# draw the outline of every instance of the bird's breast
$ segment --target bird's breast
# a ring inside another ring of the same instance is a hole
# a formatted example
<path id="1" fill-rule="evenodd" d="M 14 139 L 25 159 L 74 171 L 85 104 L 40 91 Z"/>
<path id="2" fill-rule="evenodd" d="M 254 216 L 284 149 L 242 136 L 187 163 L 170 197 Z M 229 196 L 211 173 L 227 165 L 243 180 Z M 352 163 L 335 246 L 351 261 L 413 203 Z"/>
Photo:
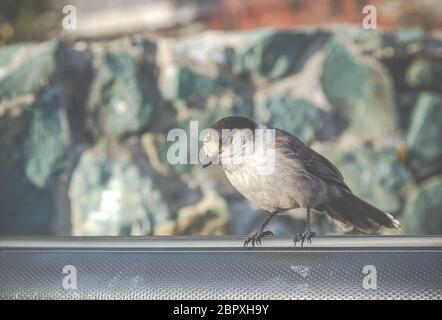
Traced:
<path id="1" fill-rule="evenodd" d="M 231 164 L 224 167 L 227 177 L 231 184 L 254 205 L 265 210 L 272 212 L 280 210 L 285 210 L 300 207 L 297 197 L 298 189 L 303 187 L 297 183 L 302 180 L 295 178 L 301 176 L 303 170 L 301 165 L 294 160 L 290 163 L 286 163 L 285 159 L 277 155 L 269 159 L 257 156 L 249 157 L 245 157 L 235 165 Z"/>

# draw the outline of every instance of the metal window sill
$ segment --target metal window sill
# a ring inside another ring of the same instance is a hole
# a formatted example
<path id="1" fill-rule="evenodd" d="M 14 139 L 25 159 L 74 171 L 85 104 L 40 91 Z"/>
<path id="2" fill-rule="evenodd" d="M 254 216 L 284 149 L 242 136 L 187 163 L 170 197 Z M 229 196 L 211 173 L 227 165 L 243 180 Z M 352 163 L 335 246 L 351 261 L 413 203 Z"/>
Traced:
<path id="1" fill-rule="evenodd" d="M 294 248 L 291 237 L 270 237 L 263 240 L 261 248 L 243 248 L 244 237 L 34 237 L 0 237 L 0 299 L 261 299 L 442 299 L 442 237 L 350 236 L 314 237 L 312 244 Z M 73 266 L 75 270 L 76 288 L 66 288 L 62 282 L 70 275 L 62 272 L 66 266 Z M 375 289 L 372 280 L 366 288 L 367 276 L 375 279 Z"/>

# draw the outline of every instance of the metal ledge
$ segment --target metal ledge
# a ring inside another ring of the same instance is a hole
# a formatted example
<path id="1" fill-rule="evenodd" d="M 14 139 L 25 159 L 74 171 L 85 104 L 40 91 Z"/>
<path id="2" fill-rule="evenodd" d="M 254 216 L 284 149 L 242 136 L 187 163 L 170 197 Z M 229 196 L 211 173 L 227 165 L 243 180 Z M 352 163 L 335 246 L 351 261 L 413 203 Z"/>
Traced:
<path id="1" fill-rule="evenodd" d="M 19 249 L 54 249 L 73 248 L 106 249 L 145 249 L 154 248 L 158 249 L 189 248 L 194 249 L 221 248 L 225 249 L 230 248 L 242 248 L 246 237 L 235 236 L 219 237 L 204 237 L 182 236 L 180 237 L 0 237 L 0 250 L 16 248 Z M 311 244 L 307 244 L 302 248 L 294 246 L 293 237 L 270 237 L 263 239 L 262 246 L 254 248 L 256 250 L 270 248 L 276 248 L 298 250 L 306 250 L 319 248 L 323 249 L 336 250 L 348 248 L 368 248 L 372 249 L 377 248 L 381 249 L 396 248 L 413 248 L 417 249 L 430 248 L 438 248 L 442 250 L 442 236 L 422 236 L 418 237 L 396 236 L 318 236 L 313 238 Z M 245 251 L 251 248 L 244 248 Z"/>
<path id="2" fill-rule="evenodd" d="M 218 299 L 431 299 L 442 299 L 442 237 L 315 237 L 312 244 L 302 248 L 294 246 L 290 237 L 273 237 L 264 239 L 260 248 L 242 248 L 245 237 L 215 237 L 211 238 L 195 237 L 57 237 L 51 238 L 29 237 L 0 237 L 0 299 Z M 68 266 L 75 269 L 76 288 L 65 286 L 67 277 L 73 274 L 62 270 Z M 368 288 L 366 284 L 367 275 L 372 277 Z"/>

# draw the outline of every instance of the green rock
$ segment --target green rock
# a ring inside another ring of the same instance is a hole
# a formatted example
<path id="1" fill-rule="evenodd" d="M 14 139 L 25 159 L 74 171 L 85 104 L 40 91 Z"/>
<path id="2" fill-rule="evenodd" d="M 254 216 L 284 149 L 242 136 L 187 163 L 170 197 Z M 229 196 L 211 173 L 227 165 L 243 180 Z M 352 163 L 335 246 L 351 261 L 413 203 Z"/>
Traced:
<path id="1" fill-rule="evenodd" d="M 24 54 L 33 45 L 29 44 L 23 44 L 19 43 L 21 44 L 13 44 L 6 46 L 2 47 L 0 50 L 0 67 L 3 70 L 10 65 L 12 61 L 16 55 L 21 53 Z"/>
<path id="2" fill-rule="evenodd" d="M 56 69 L 56 53 L 59 43 L 56 41 L 49 41 L 39 44 L 17 44 L 0 49 L 0 101 L 14 98 L 22 95 L 33 94 L 42 87 L 47 84 Z"/>
<path id="3" fill-rule="evenodd" d="M 412 62 L 408 69 L 406 73 L 406 81 L 409 86 L 413 88 L 422 89 L 433 90 L 437 92 L 442 91 L 442 60 L 430 60 L 421 58 Z"/>
<path id="4" fill-rule="evenodd" d="M 0 156 L 0 181 L 8 181 L 0 191 L 0 224 L 5 227 L 0 229 L 0 233 L 17 235 L 50 234 L 59 231 L 56 221 L 63 215 L 68 215 L 68 206 L 63 207 L 62 191 L 66 183 L 68 146 L 71 142 L 70 120 L 66 111 L 68 103 L 75 105 L 75 113 L 80 113 L 79 99 L 72 99 L 72 96 L 85 95 L 86 90 L 78 91 L 72 89 L 80 83 L 72 72 L 66 72 L 62 66 L 68 62 L 72 62 L 66 54 L 73 51 L 68 45 L 54 40 L 38 44 L 16 44 L 0 49 L 0 148 L 2 152 Z M 83 60 L 73 59 L 77 62 L 76 70 L 82 71 Z"/>
<path id="5" fill-rule="evenodd" d="M 342 173 L 348 186 L 352 189 L 353 193 L 370 203 L 384 210 L 393 214 L 398 213 L 401 208 L 401 195 L 405 186 L 412 182 L 412 176 L 404 166 L 397 161 L 395 150 L 378 151 L 369 146 L 363 146 L 350 151 L 342 151 L 332 148 L 316 149 L 322 154 L 335 164 Z"/>
<path id="6" fill-rule="evenodd" d="M 52 81 L 57 81 L 57 73 L 60 43 L 54 40 L 37 44 L 28 43 L 11 45 L 0 49 L 0 123 L 0 147 L 2 151 L 0 157 L 0 178 L 3 182 L 0 188 L 0 233 L 18 235 L 49 234 L 54 232 L 54 217 L 56 213 L 54 193 L 54 188 L 59 182 L 60 174 L 65 168 L 69 135 L 67 124 L 67 116 L 64 109 L 64 88 L 60 83 L 53 85 Z"/>
<path id="7" fill-rule="evenodd" d="M 52 192 L 46 190 L 42 190 L 37 188 L 25 178 L 23 172 L 15 166 L 6 166 L 0 163 L 0 179 L 3 182 L 0 187 L 0 235 L 44 235 L 53 233 L 52 224 L 54 216 L 54 201 Z"/>
<path id="8" fill-rule="evenodd" d="M 289 98 L 285 97 L 274 96 L 258 101 L 255 108 L 254 117 L 257 123 L 265 124 L 277 128 L 284 130 L 295 135 L 305 142 L 311 141 L 315 138 L 315 134 L 321 129 L 324 123 L 324 112 L 306 100 Z"/>
<path id="9" fill-rule="evenodd" d="M 173 102 L 182 103 L 188 102 L 189 103 L 195 103 L 199 100 L 203 99 L 210 95 L 222 90 L 224 86 L 220 79 L 215 79 L 199 73 L 197 73 L 186 67 L 182 66 L 176 66 L 171 74 L 165 79 L 162 93 L 165 99 Z"/>
<path id="10" fill-rule="evenodd" d="M 141 131 L 146 128 L 150 124 L 153 111 L 158 100 L 157 93 L 154 87 L 146 82 L 147 75 L 141 72 L 142 69 L 135 58 L 126 53 L 114 53 L 108 52 L 103 55 L 98 55 L 94 62 L 96 72 L 94 78 L 91 89 L 90 96 L 88 103 L 91 113 L 96 115 L 99 129 L 97 135 L 103 134 L 109 136 L 117 137 Z"/>
<path id="11" fill-rule="evenodd" d="M 160 192 L 155 186 L 153 180 L 148 176 L 142 174 L 126 149 L 119 146 L 115 147 L 108 143 L 100 143 L 92 149 L 87 150 L 82 156 L 73 174 L 69 193 L 71 205 L 71 211 L 72 231 L 73 235 L 147 235 L 152 234 L 154 226 L 158 223 L 168 220 L 170 216 L 168 208 L 164 201 Z"/>
<path id="12" fill-rule="evenodd" d="M 442 95 L 431 93 L 422 93 L 419 97 L 415 108 L 411 117 L 411 122 L 406 137 L 406 144 L 409 150 L 409 165 L 419 178 L 427 177 L 433 173 L 439 171 L 441 167 L 442 155 L 442 128 L 440 124 L 442 123 Z"/>
<path id="13" fill-rule="evenodd" d="M 426 35 L 424 30 L 421 28 L 418 27 L 414 28 L 403 28 L 398 30 L 393 33 L 393 35 L 398 42 L 405 44 L 409 44 L 424 40 Z"/>
<path id="14" fill-rule="evenodd" d="M 323 71 L 321 79 L 322 85 L 327 98 L 333 107 L 333 111 L 335 115 L 338 128 L 343 129 L 348 127 L 357 132 L 362 133 L 382 133 L 389 132 L 397 128 L 393 89 L 392 81 L 387 71 L 375 60 L 365 60 L 351 53 L 344 44 L 336 40 L 334 40 L 330 43 L 323 67 Z"/>
<path id="15" fill-rule="evenodd" d="M 438 235 L 442 234 L 442 216 L 441 212 L 442 208 L 442 177 L 438 176 L 428 180 L 419 188 L 413 192 L 408 202 L 402 219 L 401 220 L 403 228 L 402 234 L 406 235 Z"/>
<path id="16" fill-rule="evenodd" d="M 51 233 L 51 222 L 53 218 L 53 196 L 50 191 L 39 189 L 29 181 L 24 172 L 24 164 L 23 145 L 30 119 L 30 113 L 23 110 L 21 113 L 14 115 L 7 113 L 0 116 L 0 159 L 0 199 L 0 235 L 39 235 Z M 20 106 L 13 106 L 13 108 L 20 108 Z"/>
<path id="17" fill-rule="evenodd" d="M 383 43 L 383 34 L 378 32 L 374 30 L 366 30 L 359 27 L 343 26 L 339 26 L 332 28 L 330 32 L 332 32 L 334 37 L 340 37 L 344 38 L 349 39 L 359 46 L 364 50 L 376 50 L 382 47 Z"/>
<path id="18" fill-rule="evenodd" d="M 273 80 L 281 78 L 291 73 L 295 73 L 301 69 L 307 59 L 317 50 L 321 47 L 329 35 L 321 32 L 294 31 L 276 31 L 269 29 L 265 29 L 250 34 L 246 45 L 242 48 L 238 49 L 234 56 L 233 66 L 235 71 L 241 73 L 256 73 L 268 79 Z"/>
<path id="19" fill-rule="evenodd" d="M 69 140 L 69 130 L 67 126 L 67 116 L 62 104 L 62 97 L 60 92 L 55 88 L 49 88 L 30 108 L 31 117 L 28 132 L 24 142 L 25 172 L 26 176 L 30 182 L 38 188 L 48 188 L 54 186 L 58 179 L 60 173 L 65 169 L 66 164 Z"/>

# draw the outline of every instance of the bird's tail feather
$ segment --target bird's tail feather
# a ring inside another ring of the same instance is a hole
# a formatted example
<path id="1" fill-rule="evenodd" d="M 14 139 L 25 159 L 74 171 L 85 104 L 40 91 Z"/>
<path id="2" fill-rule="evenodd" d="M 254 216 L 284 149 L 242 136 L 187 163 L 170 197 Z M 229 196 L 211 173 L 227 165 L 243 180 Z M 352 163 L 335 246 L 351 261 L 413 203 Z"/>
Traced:
<path id="1" fill-rule="evenodd" d="M 384 212 L 361 199 L 349 192 L 343 190 L 341 198 L 335 201 L 327 203 L 323 206 L 329 215 L 334 219 L 346 226 L 352 226 L 356 229 L 362 232 L 371 234 L 374 233 L 378 233 L 381 227 L 396 228 L 396 229 L 400 228 L 400 224 L 391 214 Z"/>

